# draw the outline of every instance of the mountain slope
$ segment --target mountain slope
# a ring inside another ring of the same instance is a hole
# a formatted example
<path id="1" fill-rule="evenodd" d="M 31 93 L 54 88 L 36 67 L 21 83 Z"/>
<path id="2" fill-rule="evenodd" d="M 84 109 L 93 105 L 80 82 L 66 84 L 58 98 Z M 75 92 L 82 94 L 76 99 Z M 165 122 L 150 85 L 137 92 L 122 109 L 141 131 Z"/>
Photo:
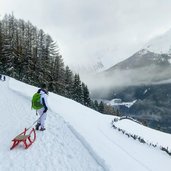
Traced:
<path id="1" fill-rule="evenodd" d="M 48 114 L 46 125 L 47 129 L 45 132 L 37 132 L 37 139 L 33 145 L 28 150 L 24 150 L 21 146 L 11 151 L 8 149 L 10 148 L 9 144 L 12 138 L 22 131 L 26 125 L 26 127 L 30 126 L 34 120 L 36 120 L 35 112 L 30 110 L 30 101 L 32 94 L 38 89 L 10 78 L 10 80 L 5 82 L 0 82 L 1 96 L 0 95 L 1 115 L 1 120 L 2 118 L 0 133 L 1 137 L 0 144 L 1 149 L 0 158 L 0 170 L 6 171 L 7 170 L 58 170 L 69 171 L 67 170 L 82 171 L 86 170 L 93 171 L 100 170 L 119 171 L 127 170 L 136 171 L 147 171 L 152 170 L 159 171 L 163 170 L 170 171 L 170 156 L 157 148 L 153 148 L 128 138 L 112 128 L 111 123 L 114 118 L 113 116 L 103 115 L 77 103 L 69 99 L 50 93 L 48 101 L 50 110 Z M 171 135 L 160 132 L 150 129 L 146 130 L 146 127 L 141 125 L 124 121 L 124 129 L 129 131 L 142 129 L 138 134 L 146 133 L 148 139 L 156 143 L 166 146 L 171 150 Z M 155 134 L 156 138 L 151 137 L 151 134 Z"/>
<path id="2" fill-rule="evenodd" d="M 136 102 L 131 108 L 119 107 L 119 111 L 124 115 L 128 115 L 144 121 L 146 122 L 148 126 L 162 130 L 166 132 L 171 132 L 170 121 L 171 116 L 170 113 L 170 99 L 171 95 L 170 91 L 171 83 L 171 62 L 171 57 L 169 53 L 169 43 L 171 46 L 171 41 L 167 40 L 167 36 L 165 35 L 169 34 L 168 38 L 171 32 L 170 32 L 161 37 L 161 41 L 166 40 L 165 44 L 165 50 L 166 54 L 159 53 L 155 48 L 151 51 L 153 49 L 143 49 L 137 52 L 127 59 L 110 68 L 104 72 L 96 76 L 95 79 L 101 80 L 99 82 L 95 80 L 97 86 L 94 89 L 92 96 L 96 99 L 100 98 L 110 100 L 117 98 L 122 99 L 122 101 L 132 101 L 136 100 Z M 151 48 L 155 46 L 157 49 L 164 48 L 162 45 L 160 48 L 160 37 L 159 40 L 155 38 L 157 46 L 154 41 L 151 45 Z M 149 90 L 148 93 L 143 93 Z M 98 93 L 102 91 L 104 93 Z"/>
<path id="3" fill-rule="evenodd" d="M 125 60 L 117 64 L 100 74 L 99 73 L 99 78 L 101 77 L 106 82 L 110 81 L 109 82 L 108 88 L 112 86 L 114 87 L 127 85 L 129 85 L 152 84 L 158 82 L 164 81 L 166 80 L 170 80 L 171 78 L 170 74 L 171 70 L 171 28 L 169 31 L 164 34 L 153 39 L 146 44 L 143 49 L 140 50 Z"/>
<path id="4" fill-rule="evenodd" d="M 1 117 L 1 125 L 0 133 L 1 137 L 0 144 L 1 149 L 0 156 L 0 170 L 6 171 L 9 170 L 14 171 L 31 170 L 52 171 L 50 170 L 70 171 L 74 170 L 78 171 L 83 170 L 85 171 L 90 170 L 104 170 L 97 163 L 93 157 L 89 153 L 82 144 L 75 136 L 68 127 L 64 120 L 57 114 L 51 111 L 48 112 L 47 125 L 47 131 L 43 132 L 37 132 L 37 139 L 33 145 L 27 150 L 24 150 L 22 144 L 11 151 L 9 149 L 11 140 L 17 135 L 22 132 L 25 127 L 29 127 L 37 118 L 34 111 L 30 111 L 30 99 L 8 88 L 8 82 L 0 82 L 1 96 L 0 95 Z M 34 87 L 32 91 L 36 90 Z M 10 86 L 13 87 L 13 85 Z"/>
<path id="5" fill-rule="evenodd" d="M 163 34 L 152 39 L 148 42 L 145 44 L 144 48 L 152 52 L 160 54 L 170 54 L 171 52 L 171 29 L 169 30 Z"/>
<path id="6" fill-rule="evenodd" d="M 124 115 L 128 115 L 144 121 L 146 122 L 148 126 L 165 131 L 171 133 L 171 129 L 170 124 L 171 124 L 170 117 L 171 119 L 170 110 L 171 110 L 170 106 L 171 92 L 170 90 L 171 84 L 171 31 L 170 29 L 169 31 L 162 35 L 153 39 L 146 44 L 143 49 L 140 50 L 125 60 L 115 65 L 107 70 L 96 75 L 91 79 L 88 84 L 92 91 L 91 95 L 95 99 L 105 99 L 104 101 L 113 99 L 118 98 L 125 102 L 134 101 L 136 100 L 136 102 L 132 107 L 128 108 L 122 106 L 118 106 L 118 110 Z"/>
<path id="7" fill-rule="evenodd" d="M 146 49 L 143 49 L 137 52 L 127 59 L 117 64 L 110 68 L 111 69 L 106 70 L 106 72 L 109 72 L 116 69 L 124 70 L 140 68 L 153 65 L 161 66 L 165 67 L 170 66 L 170 62 L 167 60 L 171 59 L 171 57 L 166 55 L 167 54 L 160 54 L 153 52 L 150 51 Z"/>

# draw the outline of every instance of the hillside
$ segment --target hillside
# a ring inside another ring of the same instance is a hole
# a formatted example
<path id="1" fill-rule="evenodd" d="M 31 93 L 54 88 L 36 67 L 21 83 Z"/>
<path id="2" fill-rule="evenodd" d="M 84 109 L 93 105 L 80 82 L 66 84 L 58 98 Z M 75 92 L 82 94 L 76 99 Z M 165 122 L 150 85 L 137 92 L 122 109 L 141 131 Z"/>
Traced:
<path id="1" fill-rule="evenodd" d="M 49 93 L 49 109 L 47 120 L 47 130 L 44 132 L 37 132 L 37 139 L 33 145 L 27 150 L 23 149 L 22 145 L 10 151 L 9 149 L 11 140 L 25 128 L 30 126 L 37 118 L 35 111 L 31 111 L 30 106 L 30 100 L 32 95 L 38 88 L 22 83 L 10 78 L 8 78 L 5 82 L 1 81 L 0 84 L 1 94 L 0 98 L 1 110 L 1 119 L 4 121 L 0 123 L 1 128 L 0 131 L 1 139 L 0 144 L 1 148 L 0 159 L 0 170 L 4 171 L 9 170 L 15 171 L 22 170 L 44 170 L 49 171 L 54 170 L 67 171 L 72 170 L 77 171 L 99 171 L 103 170 L 112 171 L 121 171 L 125 170 L 140 171 L 147 171 L 152 170 L 159 171 L 163 170 L 170 171 L 170 156 L 158 148 L 154 148 L 144 144 L 144 145 L 135 140 L 129 139 L 124 135 L 113 129 L 111 123 L 115 117 L 101 114 L 64 97 Z M 170 134 L 167 134 L 147 128 L 134 122 L 125 120 L 117 122 L 117 126 L 124 127 L 129 132 L 134 132 L 140 136 L 142 136 L 149 141 L 168 148 L 171 149 L 171 138 Z"/>
<path id="2" fill-rule="evenodd" d="M 170 115 L 171 108 L 170 103 L 171 105 L 171 84 L 166 82 L 164 84 L 164 82 L 160 84 L 139 85 L 135 86 L 129 86 L 121 87 L 117 89 L 114 88 L 113 90 L 107 92 L 109 93 L 102 97 L 106 99 L 103 102 L 108 103 L 114 107 L 116 109 L 120 111 L 121 115 L 124 115 L 133 117 L 143 122 L 150 127 L 156 129 L 166 132 L 171 133 L 171 113 Z M 114 99 L 120 99 L 121 103 L 113 103 Z"/>
<path id="3" fill-rule="evenodd" d="M 170 54 L 171 50 L 171 29 L 169 30 L 161 35 L 160 35 L 156 37 L 155 37 L 149 41 L 144 45 L 144 48 L 152 52 L 160 54 Z"/>
<path id="4" fill-rule="evenodd" d="M 120 87 L 136 85 L 149 84 L 157 84 L 163 81 L 169 80 L 169 82 L 171 78 L 170 74 L 171 70 L 170 56 L 166 54 L 160 54 L 154 53 L 144 49 L 142 49 L 127 59 L 117 64 L 105 71 L 97 74 L 93 76 L 87 81 L 89 86 L 92 90 L 99 90 L 103 89 L 107 91 L 111 89 Z"/>
<path id="5" fill-rule="evenodd" d="M 171 96 L 170 92 L 171 82 L 171 65 L 170 61 L 171 57 L 169 54 L 164 54 L 160 53 L 152 52 L 147 49 L 142 49 L 134 54 L 130 57 L 96 76 L 93 83 L 96 82 L 95 86 L 92 86 L 93 92 L 91 95 L 95 99 L 100 99 L 111 100 L 117 98 L 127 102 L 136 100 L 136 102 L 131 108 L 127 108 L 123 106 L 118 108 L 122 115 L 128 115 L 144 121 L 151 127 L 157 129 L 167 132 L 171 133 L 170 120 L 171 117 L 170 112 L 170 102 Z M 147 90 L 149 91 L 144 94 Z"/>

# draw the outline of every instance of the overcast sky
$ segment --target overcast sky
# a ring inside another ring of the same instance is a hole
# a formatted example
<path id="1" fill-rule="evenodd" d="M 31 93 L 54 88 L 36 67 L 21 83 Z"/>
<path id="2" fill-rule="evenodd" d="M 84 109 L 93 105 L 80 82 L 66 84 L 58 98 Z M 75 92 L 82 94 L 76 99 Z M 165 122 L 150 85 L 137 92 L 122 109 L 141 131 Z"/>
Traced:
<path id="1" fill-rule="evenodd" d="M 65 63 L 70 65 L 75 64 L 92 64 L 100 59 L 104 62 L 106 66 L 110 66 L 128 57 L 141 48 L 150 39 L 166 31 L 171 28 L 171 0 L 0 0 L 0 16 L 3 17 L 6 12 L 8 14 L 13 12 L 16 18 L 21 18 L 27 21 L 28 20 L 39 28 L 43 29 L 44 31 L 52 36 L 53 40 L 57 42 Z"/>

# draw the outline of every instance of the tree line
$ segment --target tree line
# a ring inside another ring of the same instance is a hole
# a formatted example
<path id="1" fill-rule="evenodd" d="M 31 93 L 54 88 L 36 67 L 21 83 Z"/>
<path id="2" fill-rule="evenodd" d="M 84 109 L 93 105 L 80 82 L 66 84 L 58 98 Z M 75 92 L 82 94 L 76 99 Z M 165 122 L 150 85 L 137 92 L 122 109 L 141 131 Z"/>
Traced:
<path id="1" fill-rule="evenodd" d="M 43 83 L 47 84 L 49 91 L 53 92 L 66 97 L 74 100 L 84 105 L 92 108 L 103 113 L 105 104 L 101 101 L 101 105 L 96 102 L 91 100 L 89 91 L 87 85 L 80 80 L 79 74 L 75 74 L 71 71 L 69 67 L 64 65 L 62 56 L 59 52 L 59 48 L 50 35 L 45 33 L 42 29 L 38 29 L 37 27 L 32 25 L 29 21 L 27 22 L 21 19 L 16 19 L 13 14 L 5 15 L 0 21 L 0 73 L 5 74 L 16 79 L 29 84 L 39 87 Z M 99 106 L 103 106 L 103 110 L 101 107 L 101 110 Z"/>

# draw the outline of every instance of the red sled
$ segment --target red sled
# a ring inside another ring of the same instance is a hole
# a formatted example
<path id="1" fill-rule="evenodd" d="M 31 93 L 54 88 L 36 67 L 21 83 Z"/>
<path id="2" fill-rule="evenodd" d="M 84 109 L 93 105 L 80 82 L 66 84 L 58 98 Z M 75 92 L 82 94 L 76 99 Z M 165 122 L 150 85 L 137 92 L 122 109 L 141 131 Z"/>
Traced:
<path id="1" fill-rule="evenodd" d="M 23 132 L 17 136 L 12 140 L 13 144 L 11 148 L 9 149 L 11 150 L 17 146 L 20 142 L 24 142 L 23 143 L 25 147 L 25 149 L 27 149 L 33 144 L 36 139 L 36 133 L 34 128 L 33 127 L 29 134 L 26 134 L 28 130 L 28 129 L 25 128 L 24 132 Z"/>

